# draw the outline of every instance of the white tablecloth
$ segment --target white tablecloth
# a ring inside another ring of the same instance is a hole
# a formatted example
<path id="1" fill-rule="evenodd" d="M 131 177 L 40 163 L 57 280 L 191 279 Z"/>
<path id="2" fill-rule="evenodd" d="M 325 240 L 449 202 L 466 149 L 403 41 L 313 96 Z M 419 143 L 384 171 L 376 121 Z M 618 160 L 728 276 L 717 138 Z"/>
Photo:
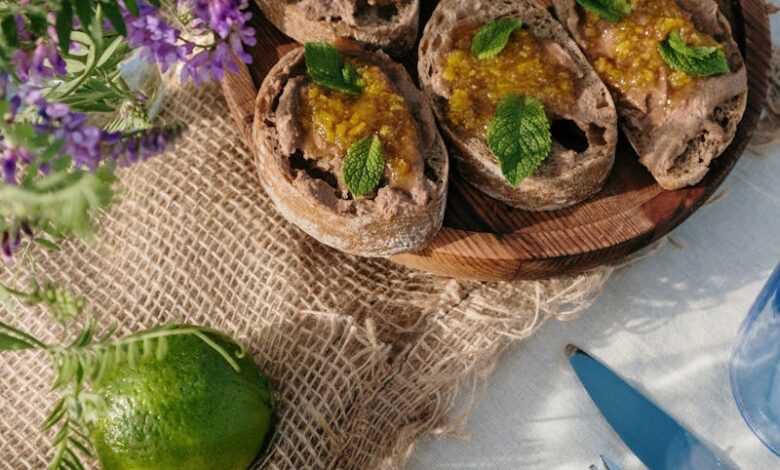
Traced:
<path id="1" fill-rule="evenodd" d="M 780 470 L 780 460 L 751 433 L 738 412 L 730 390 L 727 365 L 738 328 L 775 265 L 780 264 L 780 146 L 773 147 L 763 159 L 747 153 L 724 185 L 730 189 L 727 198 L 698 212 L 671 236 L 684 247 L 667 246 L 659 253 L 615 275 L 600 300 L 581 319 L 569 323 L 549 322 L 533 337 L 505 355 L 467 425 L 468 440 L 424 438 L 411 460 L 411 470 L 462 469 L 538 469 L 585 470 L 603 453 L 628 470 L 644 468 L 602 418 L 573 373 L 563 353 L 565 344 L 573 343 L 594 354 L 631 382 L 640 384 L 654 401 L 711 445 L 720 449 L 743 470 Z M 776 44 L 780 38 L 780 18 L 773 20 Z"/>

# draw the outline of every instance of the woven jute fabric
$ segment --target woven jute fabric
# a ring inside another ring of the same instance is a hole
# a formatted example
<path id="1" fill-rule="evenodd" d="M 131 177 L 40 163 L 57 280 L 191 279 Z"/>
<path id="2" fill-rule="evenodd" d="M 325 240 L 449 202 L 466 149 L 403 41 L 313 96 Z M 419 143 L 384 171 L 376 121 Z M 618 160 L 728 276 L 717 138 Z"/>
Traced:
<path id="1" fill-rule="evenodd" d="M 452 431 L 459 423 L 450 413 L 460 393 L 472 394 L 492 370 L 501 353 L 535 331 L 546 320 L 571 318 L 591 303 L 609 277 L 612 268 L 603 268 L 581 276 L 535 282 L 499 283 L 458 282 L 410 270 L 381 259 L 359 259 L 324 247 L 281 218 L 259 186 L 254 159 L 241 140 L 217 86 L 175 88 L 163 113 L 189 125 L 178 145 L 166 154 L 122 172 L 120 201 L 101 217 L 96 236 L 91 241 L 68 240 L 60 252 L 35 251 L 33 264 L 22 260 L 4 269 L 3 278 L 26 286 L 33 276 L 71 287 L 89 300 L 91 311 L 102 325 L 118 324 L 121 335 L 162 323 L 183 322 L 206 325 L 225 331 L 244 343 L 273 383 L 278 404 L 278 428 L 268 454 L 257 465 L 272 469 L 386 469 L 403 467 L 416 439 L 426 433 Z M 50 390 L 52 372 L 44 354 L 21 352 L 0 355 L 0 469 L 45 469 L 53 436 L 39 430 L 54 397 Z M 2 308 L 3 320 L 28 330 L 49 342 L 66 334 L 43 310 L 12 304 Z"/>

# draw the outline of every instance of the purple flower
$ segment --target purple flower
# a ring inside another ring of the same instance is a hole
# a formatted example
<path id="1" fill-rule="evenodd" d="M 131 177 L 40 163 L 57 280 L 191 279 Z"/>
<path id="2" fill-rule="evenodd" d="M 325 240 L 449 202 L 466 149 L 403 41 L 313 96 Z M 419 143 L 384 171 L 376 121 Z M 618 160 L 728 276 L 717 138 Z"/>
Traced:
<path id="1" fill-rule="evenodd" d="M 255 30 L 247 25 L 253 14 L 245 11 L 248 7 L 248 0 L 188 0 L 196 17 L 191 26 L 197 31 L 212 31 L 218 41 L 212 46 L 200 52 L 187 61 L 182 72 L 182 79 L 186 80 L 192 78 L 196 84 L 200 83 L 211 78 L 218 80 L 222 79 L 226 71 L 234 73 L 238 71 L 237 58 L 245 63 L 252 63 L 252 56 L 245 51 L 244 46 L 251 46 L 256 45 Z"/>
<path id="2" fill-rule="evenodd" d="M 131 47 L 142 49 L 142 55 L 144 59 L 158 64 L 163 72 L 167 70 L 178 62 L 185 60 L 192 47 L 180 43 L 180 31 L 167 23 L 161 16 L 156 8 L 144 2 L 138 2 L 139 16 L 134 16 L 123 6 L 123 14 L 128 30 L 128 41 Z"/>
<path id="3" fill-rule="evenodd" d="M 156 8 L 143 1 L 138 2 L 139 16 L 134 16 L 123 6 L 123 14 L 128 27 L 128 41 L 132 47 L 141 48 L 144 59 L 158 64 L 163 72 L 180 62 L 184 64 L 181 77 L 183 81 L 192 80 L 198 84 L 210 79 L 223 79 L 225 72 L 238 72 L 237 58 L 246 63 L 252 63 L 252 56 L 245 51 L 245 46 L 256 45 L 255 30 L 247 24 L 253 15 L 246 11 L 249 5 L 248 0 L 182 0 L 184 4 L 190 6 L 195 17 L 189 26 L 197 37 L 210 32 L 214 34 L 215 42 L 210 45 L 201 45 L 185 40 L 179 30 L 171 26 L 160 14 Z"/>
<path id="4" fill-rule="evenodd" d="M 26 27 L 25 19 L 23 15 L 18 14 L 14 16 L 14 17 L 17 34 L 19 41 L 29 41 L 32 39 L 32 35 L 30 31 Z"/>
<path id="5" fill-rule="evenodd" d="M 66 64 L 59 51 L 59 40 L 54 23 L 56 19 L 54 14 L 48 14 L 47 19 L 49 23 L 46 37 L 34 38 L 26 23 L 24 16 L 20 15 L 14 15 L 15 24 L 20 44 L 11 56 L 11 61 L 15 68 L 17 77 L 23 82 L 41 83 L 52 77 L 67 74 Z"/>
<path id="6" fill-rule="evenodd" d="M 0 251 L 5 262 L 8 263 L 12 262 L 14 253 L 18 250 L 21 245 L 24 238 L 33 239 L 34 237 L 34 233 L 28 221 L 23 220 L 18 227 L 10 228 L 4 231 L 0 235 Z"/>
<path id="7" fill-rule="evenodd" d="M 11 60 L 15 67 L 16 73 L 20 80 L 24 82 L 31 81 L 35 83 L 39 83 L 45 80 L 58 75 L 63 75 L 67 73 L 66 64 L 60 55 L 57 44 L 40 39 L 33 50 L 17 49 L 14 53 Z"/>
<path id="8" fill-rule="evenodd" d="M 120 166 L 125 167 L 144 161 L 165 151 L 180 133 L 181 129 L 178 127 L 163 127 L 161 128 L 153 128 L 137 134 L 122 138 L 117 138 L 112 150 L 112 158 L 116 160 Z"/>
<path id="9" fill-rule="evenodd" d="M 0 152 L 2 153 L 2 157 L 1 161 L 2 165 L 3 178 L 7 184 L 17 185 L 17 168 L 20 163 L 28 164 L 33 161 L 33 156 L 27 148 L 19 147 L 6 147 L 3 141 L 0 141 Z"/>
<path id="10" fill-rule="evenodd" d="M 18 249 L 21 244 L 22 240 L 21 232 L 18 230 L 7 230 L 2 232 L 2 235 L 0 239 L 0 247 L 2 251 L 3 258 L 8 262 L 12 260 L 14 252 Z"/>

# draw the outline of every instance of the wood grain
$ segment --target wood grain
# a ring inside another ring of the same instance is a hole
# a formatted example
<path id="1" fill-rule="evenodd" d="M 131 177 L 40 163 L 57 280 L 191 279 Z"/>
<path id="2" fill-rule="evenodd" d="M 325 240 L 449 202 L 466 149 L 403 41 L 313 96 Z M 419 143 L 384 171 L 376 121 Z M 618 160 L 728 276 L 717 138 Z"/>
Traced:
<path id="1" fill-rule="evenodd" d="M 616 166 L 603 191 L 592 199 L 572 208 L 549 212 L 529 212 L 511 208 L 476 191 L 453 174 L 444 227 L 431 245 L 423 251 L 395 256 L 392 261 L 414 268 L 445 276 L 465 279 L 496 280 L 533 279 L 580 272 L 607 263 L 618 261 L 666 235 L 685 220 L 712 196 L 740 158 L 756 126 L 766 99 L 771 48 L 771 40 L 767 11 L 763 0 L 735 0 L 722 6 L 732 21 L 735 36 L 744 55 L 748 72 L 749 90 L 748 107 L 733 143 L 720 158 L 715 160 L 707 177 L 699 185 L 679 191 L 663 191 L 638 162 L 635 154 L 623 138 L 618 150 Z M 246 142 L 252 147 L 251 131 L 256 93 L 265 75 L 280 57 L 297 46 L 260 17 L 257 22 L 258 44 L 253 51 L 254 63 L 223 80 L 223 91 L 234 118 Z M 424 2 L 424 19 L 436 2 Z M 415 58 L 411 57 L 407 66 L 413 72 Z"/>

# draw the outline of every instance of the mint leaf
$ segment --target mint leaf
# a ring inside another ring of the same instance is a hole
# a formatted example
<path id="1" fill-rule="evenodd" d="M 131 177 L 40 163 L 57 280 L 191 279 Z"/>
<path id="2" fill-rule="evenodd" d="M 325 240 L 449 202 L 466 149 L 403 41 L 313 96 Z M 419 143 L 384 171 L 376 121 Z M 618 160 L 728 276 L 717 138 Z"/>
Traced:
<path id="1" fill-rule="evenodd" d="M 482 27 L 473 38 L 471 50 L 473 55 L 480 59 L 486 59 L 495 57 L 501 53 L 506 46 L 512 33 L 522 27 L 522 21 L 512 18 L 501 18 Z"/>
<path id="2" fill-rule="evenodd" d="M 326 43 L 305 43 L 305 59 L 308 76 L 317 84 L 338 91 L 354 95 L 359 95 L 362 91 L 359 74 L 351 64 L 345 64 L 341 55 L 336 48 Z"/>
<path id="3" fill-rule="evenodd" d="M 703 77 L 723 74 L 731 72 L 724 51 L 718 47 L 693 47 L 685 43 L 678 31 L 674 31 L 662 42 L 658 46 L 658 51 L 665 62 L 671 67 L 692 76 Z"/>
<path id="4" fill-rule="evenodd" d="M 384 173 L 385 162 L 381 140 L 378 136 L 374 135 L 363 138 L 351 146 L 347 153 L 343 169 L 343 176 L 348 189 L 356 197 L 361 197 L 374 191 L 379 184 Z"/>
<path id="5" fill-rule="evenodd" d="M 549 155 L 552 149 L 552 140 L 549 120 L 545 112 L 543 104 L 535 98 L 513 95 L 509 95 L 500 102 L 497 108 L 495 116 L 488 126 L 487 141 L 489 147 L 500 163 L 502 172 L 509 183 L 516 187 L 524 179 L 534 173 Z"/>
<path id="6" fill-rule="evenodd" d="M 616 23 L 632 12 L 632 6 L 628 0 L 577 0 L 577 3 L 586 10 L 591 12 L 608 21 Z"/>

